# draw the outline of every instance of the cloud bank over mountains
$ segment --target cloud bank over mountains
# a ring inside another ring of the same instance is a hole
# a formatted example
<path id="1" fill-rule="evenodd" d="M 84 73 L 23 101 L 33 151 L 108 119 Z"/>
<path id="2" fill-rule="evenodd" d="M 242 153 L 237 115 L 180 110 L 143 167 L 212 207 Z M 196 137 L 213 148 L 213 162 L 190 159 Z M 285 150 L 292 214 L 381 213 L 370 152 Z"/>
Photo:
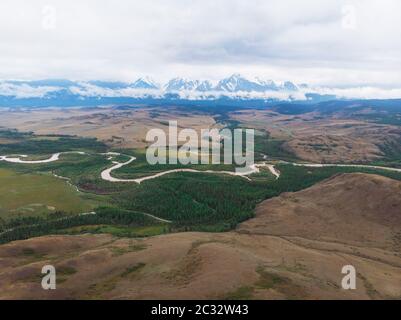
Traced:
<path id="1" fill-rule="evenodd" d="M 143 99 L 148 98 L 157 99 L 214 100 L 223 98 L 230 99 L 255 100 L 257 99 L 283 101 L 305 101 L 317 96 L 328 96 L 334 99 L 394 99 L 401 98 L 401 89 L 370 87 L 353 87 L 341 88 L 312 86 L 305 84 L 297 84 L 290 81 L 279 82 L 258 77 L 249 79 L 239 74 L 234 74 L 218 81 L 202 80 L 194 80 L 176 77 L 164 83 L 160 83 L 149 77 L 140 78 L 132 82 L 88 81 L 52 80 L 24 81 L 0 81 L 0 97 L 5 97 L 17 100 L 33 98 L 50 99 L 64 98 L 73 96 L 82 100 L 93 98 L 128 98 Z"/>

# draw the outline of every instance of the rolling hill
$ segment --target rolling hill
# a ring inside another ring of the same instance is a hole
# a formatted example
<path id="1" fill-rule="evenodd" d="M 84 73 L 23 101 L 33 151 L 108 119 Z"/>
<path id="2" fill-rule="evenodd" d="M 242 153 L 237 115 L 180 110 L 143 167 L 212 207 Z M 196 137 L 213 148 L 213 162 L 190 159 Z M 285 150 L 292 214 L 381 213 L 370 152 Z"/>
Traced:
<path id="1" fill-rule="evenodd" d="M 284 194 L 258 205 L 256 217 L 242 224 L 234 231 L 226 233 L 185 233 L 165 235 L 144 239 L 129 239 L 113 238 L 108 235 L 52 236 L 10 243 L 0 247 L 0 298 L 30 298 L 145 299 L 203 299 L 207 298 L 236 299 L 401 299 L 400 204 L 401 182 L 373 175 L 359 174 L 346 174 L 335 176 L 301 192 Z M 50 292 L 40 288 L 40 270 L 44 264 L 54 264 L 58 271 L 58 289 Z M 341 290 L 341 267 L 350 263 L 357 269 L 357 289 L 349 291 Z"/>

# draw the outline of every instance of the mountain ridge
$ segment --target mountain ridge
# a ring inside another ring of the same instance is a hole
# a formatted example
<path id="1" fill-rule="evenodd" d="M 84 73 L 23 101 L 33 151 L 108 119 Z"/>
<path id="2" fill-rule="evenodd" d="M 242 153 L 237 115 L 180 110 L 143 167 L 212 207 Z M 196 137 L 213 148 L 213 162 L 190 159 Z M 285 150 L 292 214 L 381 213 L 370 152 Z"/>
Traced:
<path id="1" fill-rule="evenodd" d="M 118 88 L 147 89 L 163 90 L 167 92 L 183 91 L 183 90 L 204 92 L 207 91 L 218 91 L 235 92 L 244 91 L 248 92 L 255 91 L 266 91 L 270 90 L 274 91 L 281 90 L 298 91 L 300 87 L 292 82 L 286 81 L 281 84 L 277 83 L 272 80 L 263 80 L 256 78 L 253 80 L 248 79 L 239 74 L 234 74 L 219 81 L 214 86 L 211 80 L 203 79 L 189 79 L 181 77 L 176 77 L 169 80 L 162 85 L 150 77 L 141 77 L 132 82 L 112 81 L 95 80 L 81 81 L 77 81 L 65 79 L 52 79 L 30 80 L 0 80 L 0 84 L 19 85 L 29 85 L 33 87 L 58 87 L 67 88 L 73 86 L 80 86 L 83 84 L 88 84 L 104 88 L 114 89 Z"/>
<path id="2" fill-rule="evenodd" d="M 379 100 L 399 99 L 401 95 L 401 89 L 386 91 L 386 89 L 371 87 L 346 88 L 314 87 L 304 83 L 299 84 L 289 81 L 279 82 L 266 78 L 259 78 L 249 79 L 239 74 L 234 74 L 226 78 L 213 82 L 209 80 L 188 79 L 180 77 L 176 77 L 164 83 L 159 83 L 149 77 L 142 77 L 131 82 L 98 80 L 78 81 L 65 79 L 23 80 L 0 80 L 0 106 L 24 106 L 29 104 L 41 106 L 46 105 L 76 105 L 87 104 L 93 101 L 97 103 L 133 103 L 137 101 L 144 103 L 164 100 L 169 101 L 206 101 L 228 101 L 232 103 L 243 101 L 252 102 L 260 101 L 264 103 L 277 102 L 300 102 L 309 104 L 332 100 L 370 100 L 379 98 Z"/>

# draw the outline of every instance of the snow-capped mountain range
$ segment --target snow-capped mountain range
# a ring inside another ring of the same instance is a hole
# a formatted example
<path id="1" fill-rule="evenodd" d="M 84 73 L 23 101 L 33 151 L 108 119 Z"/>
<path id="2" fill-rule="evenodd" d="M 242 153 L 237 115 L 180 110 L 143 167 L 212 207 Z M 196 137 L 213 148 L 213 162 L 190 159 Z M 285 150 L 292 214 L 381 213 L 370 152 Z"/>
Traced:
<path id="1" fill-rule="evenodd" d="M 50 80 L 28 81 L 6 81 L 2 82 L 16 85 L 21 84 L 29 85 L 35 87 L 41 87 L 46 86 L 67 88 L 74 87 L 94 86 L 107 89 L 127 89 L 156 90 L 166 92 L 197 91 L 200 92 L 253 92 L 276 91 L 298 91 L 299 87 L 295 84 L 289 81 L 281 83 L 277 83 L 272 80 L 264 80 L 257 78 L 250 80 L 238 74 L 234 74 L 219 81 L 214 85 L 210 80 L 194 80 L 176 77 L 170 80 L 164 84 L 160 84 L 149 77 L 140 78 L 131 83 L 99 81 L 76 82 L 67 80 Z"/>
<path id="2" fill-rule="evenodd" d="M 149 77 L 140 78 L 130 83 L 120 82 L 101 81 L 97 80 L 93 81 L 48 80 L 26 81 L 0 81 L 0 98 L 17 99 L 39 98 L 44 99 L 79 99 L 83 100 L 91 98 L 132 98 L 139 99 L 143 98 L 168 99 L 210 100 L 222 98 L 234 99 L 256 99 L 301 100 L 305 97 L 299 92 L 299 87 L 291 82 L 277 83 L 271 80 L 264 80 L 257 78 L 250 80 L 238 74 L 234 74 L 214 83 L 208 80 L 196 80 L 181 78 L 174 78 L 163 84 L 158 83 Z"/>
<path id="3" fill-rule="evenodd" d="M 131 88 L 144 89 L 160 89 L 166 92 L 196 91 L 201 92 L 253 92 L 276 91 L 298 91 L 298 86 L 291 82 L 286 82 L 279 84 L 271 80 L 262 80 L 258 78 L 254 80 L 249 80 L 239 74 L 234 74 L 229 77 L 221 80 L 214 86 L 210 80 L 191 80 L 183 78 L 173 78 L 164 85 L 160 85 L 148 78 L 143 78 L 139 79 L 130 86 Z"/>
<path id="4" fill-rule="evenodd" d="M 261 78 L 249 79 L 238 74 L 234 74 L 228 77 L 215 82 L 207 80 L 202 80 L 179 78 L 174 78 L 162 84 L 155 81 L 148 77 L 140 78 L 130 83 L 93 80 L 95 81 L 74 81 L 62 79 L 27 81 L 6 80 L 0 81 L 0 106 L 27 105 L 86 105 L 106 103 L 128 103 L 132 102 L 170 100 L 168 101 L 189 100 L 196 101 L 231 100 L 244 101 L 255 100 L 268 102 L 273 101 L 315 101 L 338 99 L 374 99 L 378 98 L 387 99 L 397 99 L 401 97 L 401 89 L 383 89 L 375 87 L 336 88 L 322 87 L 312 87 L 305 84 L 296 84 L 290 81 L 280 82 Z"/>

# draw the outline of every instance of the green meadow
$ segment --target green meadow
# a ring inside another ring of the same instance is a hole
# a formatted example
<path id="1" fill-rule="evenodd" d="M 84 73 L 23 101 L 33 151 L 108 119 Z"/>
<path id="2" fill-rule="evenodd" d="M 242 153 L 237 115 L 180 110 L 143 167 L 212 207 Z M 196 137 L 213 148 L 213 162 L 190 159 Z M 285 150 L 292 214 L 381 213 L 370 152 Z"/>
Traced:
<path id="1" fill-rule="evenodd" d="M 93 197 L 90 197 L 77 191 L 75 187 L 70 185 L 64 180 L 59 179 L 47 174 L 37 174 L 33 173 L 25 174 L 18 173 L 10 169 L 4 169 L 0 168 L 0 217 L 4 219 L 26 216 L 39 216 L 60 211 L 70 214 L 77 214 L 93 210 L 100 202 Z"/>

